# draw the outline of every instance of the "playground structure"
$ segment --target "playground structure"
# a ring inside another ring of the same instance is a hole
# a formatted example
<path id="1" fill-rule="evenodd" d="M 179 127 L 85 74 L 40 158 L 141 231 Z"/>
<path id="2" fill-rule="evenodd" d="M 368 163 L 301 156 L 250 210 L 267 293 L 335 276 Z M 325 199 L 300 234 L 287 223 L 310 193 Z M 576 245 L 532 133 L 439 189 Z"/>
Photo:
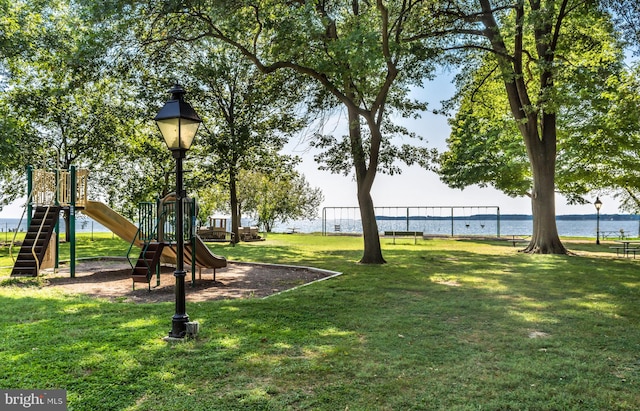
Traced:
<path id="1" fill-rule="evenodd" d="M 387 206 L 374 208 L 380 234 L 394 235 L 391 233 L 409 233 L 413 236 L 419 233 L 421 237 L 433 237 L 444 236 L 449 237 L 475 235 L 500 237 L 500 210 L 498 206 Z M 322 235 L 354 235 L 362 233 L 362 224 L 358 207 L 324 207 L 322 211 Z"/>
<path id="2" fill-rule="evenodd" d="M 198 228 L 197 233 L 204 241 L 215 242 L 222 242 L 229 241 L 234 245 L 234 233 L 227 230 L 227 218 L 215 218 L 211 217 L 209 222 L 209 226 Z M 239 240 L 247 242 L 254 241 L 264 241 L 264 238 L 260 237 L 258 227 L 240 226 L 242 227 L 238 227 L 239 233 Z"/>
<path id="3" fill-rule="evenodd" d="M 207 241 L 215 242 L 226 241 L 232 241 L 232 237 L 230 240 L 229 237 L 234 233 L 230 233 L 227 229 L 227 218 L 210 218 L 209 225 L 208 227 L 198 229 L 198 235 L 203 239 Z"/>
<path id="4" fill-rule="evenodd" d="M 135 282 L 146 282 L 150 286 L 154 272 L 159 285 L 160 263 L 175 264 L 177 249 L 175 223 L 175 197 L 168 196 L 156 203 L 139 203 L 138 227 L 102 202 L 87 200 L 88 170 L 77 170 L 73 166 L 68 170 L 60 170 L 52 172 L 27 168 L 27 182 L 28 198 L 25 210 L 27 217 L 27 232 L 14 265 L 11 276 L 37 276 L 42 268 L 58 267 L 59 229 L 59 216 L 61 211 L 66 210 L 69 216 L 70 276 L 75 277 L 76 254 L 75 249 L 75 226 L 76 212 L 79 211 L 96 221 L 130 244 L 127 256 L 132 267 L 132 279 L 135 287 Z M 183 247 L 186 263 L 191 265 L 192 283 L 195 282 L 196 269 L 213 268 L 215 277 L 215 269 L 227 266 L 226 258 L 212 254 L 200 237 L 195 234 L 195 200 L 185 199 L 189 206 L 183 207 L 187 214 Z M 133 246 L 141 249 L 134 265 L 130 256 Z"/>

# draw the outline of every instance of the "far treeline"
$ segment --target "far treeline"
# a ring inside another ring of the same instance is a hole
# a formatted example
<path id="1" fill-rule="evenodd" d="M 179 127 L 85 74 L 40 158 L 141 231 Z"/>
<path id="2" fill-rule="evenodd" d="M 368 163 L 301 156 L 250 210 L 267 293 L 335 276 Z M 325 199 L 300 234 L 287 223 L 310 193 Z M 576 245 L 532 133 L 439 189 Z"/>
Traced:
<path id="1" fill-rule="evenodd" d="M 596 195 L 615 195 L 626 212 L 640 212 L 640 176 L 637 165 L 640 152 L 640 67 L 631 56 L 640 51 L 640 4 L 635 0 L 469 0 L 343 1 L 205 0 L 201 1 L 131 0 L 0 0 L 0 177 L 4 204 L 24 195 L 24 165 L 50 169 L 77 166 L 91 169 L 90 193 L 133 219 L 139 201 L 150 201 L 172 190 L 173 161 L 152 121 L 173 82 L 179 81 L 204 123 L 187 158 L 185 186 L 199 201 L 201 221 L 216 212 L 230 213 L 236 235 L 241 215 L 253 217 L 268 230 L 277 221 L 314 217 L 323 197 L 296 169 L 299 157 L 281 154 L 288 143 L 312 149 L 320 169 L 354 177 L 363 228 L 363 263 L 384 264 L 371 192 L 377 173 L 399 174 L 404 164 L 415 164 L 436 172 L 450 187 L 492 186 L 512 196 L 529 196 L 532 202 L 533 234 L 526 251 L 533 253 L 567 253 L 556 229 L 555 192 L 559 192 L 575 203 L 591 202 Z M 452 129 L 445 152 L 430 148 L 426 138 L 402 126 L 402 118 L 414 118 L 429 109 L 426 101 L 417 100 L 414 93 L 444 69 L 455 73 L 456 94 L 442 105 Z M 336 116 L 342 116 L 348 126 L 347 135 L 336 135 Z"/>
<path id="2" fill-rule="evenodd" d="M 474 214 L 467 216 L 409 216 L 408 218 L 405 216 L 377 216 L 377 220 L 395 220 L 399 221 L 412 220 L 452 220 L 467 220 L 474 221 L 497 220 L 497 214 Z M 614 221 L 636 221 L 640 220 L 640 215 L 622 214 L 600 214 L 601 220 Z M 570 221 L 591 221 L 597 218 L 596 214 L 570 214 L 568 215 L 557 215 L 555 220 Z M 533 216 L 524 214 L 500 214 L 500 221 L 513 220 L 521 221 L 524 220 L 533 220 Z"/>

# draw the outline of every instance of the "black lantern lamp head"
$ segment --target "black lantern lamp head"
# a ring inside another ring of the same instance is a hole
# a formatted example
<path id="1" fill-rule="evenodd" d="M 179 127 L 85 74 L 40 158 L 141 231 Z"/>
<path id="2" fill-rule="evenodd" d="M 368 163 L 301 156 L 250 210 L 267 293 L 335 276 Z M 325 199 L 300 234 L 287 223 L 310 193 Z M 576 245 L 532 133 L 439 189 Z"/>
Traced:
<path id="1" fill-rule="evenodd" d="M 160 110 L 154 119 L 168 147 L 172 152 L 175 158 L 183 158 L 187 150 L 189 150 L 202 120 L 188 102 L 184 101 L 185 90 L 180 85 L 176 83 L 169 92 L 173 95 Z"/>
<path id="2" fill-rule="evenodd" d="M 594 203 L 595 207 L 598 211 L 601 209 L 602 205 L 602 203 L 600 199 L 599 201 L 599 197 L 597 197 Z"/>

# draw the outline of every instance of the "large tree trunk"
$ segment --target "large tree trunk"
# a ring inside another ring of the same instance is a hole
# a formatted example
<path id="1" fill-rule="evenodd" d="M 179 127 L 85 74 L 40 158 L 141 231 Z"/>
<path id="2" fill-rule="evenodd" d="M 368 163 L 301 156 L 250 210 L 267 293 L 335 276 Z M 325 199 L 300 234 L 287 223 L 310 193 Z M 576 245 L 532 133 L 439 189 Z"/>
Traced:
<path id="1" fill-rule="evenodd" d="M 233 236 L 232 241 L 237 244 L 240 240 L 239 233 L 239 225 L 240 215 L 238 203 L 236 181 L 236 176 L 234 172 L 230 170 L 229 177 L 230 200 L 231 216 L 231 231 Z"/>
<path id="2" fill-rule="evenodd" d="M 557 230 L 555 206 L 555 175 L 556 153 L 556 138 L 555 115 L 543 113 L 542 139 L 538 139 L 537 128 L 528 128 L 527 132 L 535 134 L 526 136 L 527 145 L 533 178 L 533 189 L 531 195 L 532 203 L 533 229 L 530 243 L 523 251 L 531 253 L 554 254 L 566 254 L 567 250 L 562 243 Z"/>
<path id="3" fill-rule="evenodd" d="M 370 194 L 376 170 L 371 170 L 371 161 L 368 169 L 362 141 L 359 115 L 353 108 L 348 108 L 349 126 L 349 133 L 351 144 L 351 149 L 355 170 L 357 186 L 357 194 L 362 224 L 364 241 L 364 252 L 360 262 L 364 264 L 383 264 L 387 262 L 383 258 L 373 202 Z"/>
<path id="4" fill-rule="evenodd" d="M 360 262 L 364 264 L 382 264 L 386 263 L 382 254 L 377 222 L 375 216 L 374 205 L 369 191 L 361 191 L 360 187 L 360 183 L 358 183 L 358 199 L 361 218 L 362 222 L 364 242 L 364 252 Z"/>
<path id="5" fill-rule="evenodd" d="M 566 254 L 567 252 L 558 235 L 555 217 L 555 169 L 557 150 L 557 138 L 556 115 L 552 112 L 544 112 L 544 107 L 548 102 L 543 98 L 553 90 L 553 73 L 551 69 L 555 54 L 556 40 L 553 35 L 553 29 L 559 26 L 541 20 L 535 31 L 536 43 L 539 58 L 546 60 L 539 75 L 539 85 L 541 90 L 537 93 L 540 100 L 534 103 L 529 96 L 530 86 L 526 80 L 523 59 L 525 55 L 523 44 L 524 34 L 523 30 L 525 13 L 524 2 L 520 2 L 515 9 L 517 22 L 513 48 L 513 55 L 509 56 L 509 51 L 495 16 L 491 0 L 479 0 L 482 10 L 481 20 L 485 27 L 484 35 L 490 40 L 492 48 L 498 57 L 499 67 L 503 77 L 510 108 L 526 146 L 532 172 L 533 184 L 531 195 L 532 201 L 533 229 L 531 242 L 523 251 L 533 253 Z M 532 110 L 536 106 L 543 109 L 539 111 Z M 540 2 L 536 2 L 536 7 L 540 9 Z M 531 58 L 527 53 L 526 62 Z M 563 7 L 567 4 L 564 0 Z"/>

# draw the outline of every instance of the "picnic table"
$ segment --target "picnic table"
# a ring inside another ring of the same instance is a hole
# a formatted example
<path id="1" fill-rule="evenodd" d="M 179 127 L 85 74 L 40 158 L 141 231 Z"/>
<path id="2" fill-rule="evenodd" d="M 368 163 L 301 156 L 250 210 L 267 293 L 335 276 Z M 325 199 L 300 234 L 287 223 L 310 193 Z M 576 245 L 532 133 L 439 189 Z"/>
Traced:
<path id="1" fill-rule="evenodd" d="M 621 253 L 623 257 L 628 257 L 632 253 L 635 260 L 636 253 L 640 251 L 640 241 L 636 240 L 619 240 L 615 242 L 622 245 L 619 246 L 611 246 L 610 248 L 616 250 L 616 255 L 620 257 Z"/>
<path id="2" fill-rule="evenodd" d="M 509 236 L 506 237 L 505 240 L 512 243 L 514 247 L 518 244 L 520 244 L 529 243 L 530 241 L 528 237 L 529 236 L 517 235 L 513 235 Z"/>

